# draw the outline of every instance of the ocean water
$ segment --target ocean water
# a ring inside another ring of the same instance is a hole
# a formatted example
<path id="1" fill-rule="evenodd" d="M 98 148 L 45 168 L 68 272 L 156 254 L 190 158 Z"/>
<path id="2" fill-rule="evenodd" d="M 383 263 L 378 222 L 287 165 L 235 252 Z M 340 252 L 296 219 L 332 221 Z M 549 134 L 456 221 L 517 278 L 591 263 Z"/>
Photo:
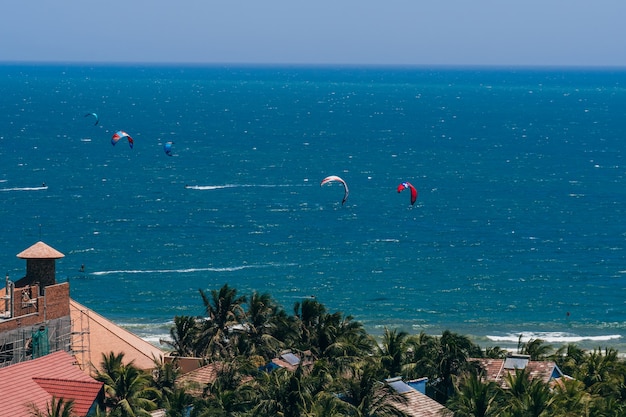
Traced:
<path id="1" fill-rule="evenodd" d="M 0 65 L 0 212 L 2 219 L 0 265 L 14 281 L 25 275 L 25 262 L 14 256 L 40 239 L 66 255 L 57 262 L 57 281 L 69 280 L 73 298 L 152 342 L 166 336 L 175 315 L 203 315 L 198 289 L 211 290 L 228 283 L 241 293 L 268 292 L 291 313 L 294 302 L 314 296 L 331 310 L 351 315 L 375 335 L 387 327 L 438 335 L 445 329 L 472 336 L 481 346 L 516 346 L 518 337 L 539 337 L 555 345 L 572 341 L 584 347 L 614 346 L 626 350 L 626 275 L 625 172 L 626 71 L 542 69 L 123 66 L 35 66 Z M 350 187 L 349 199 L 342 205 L 343 188 L 337 183 L 320 187 L 322 177 L 340 175 Z M 396 186 L 408 180 L 420 191 L 416 205 L 410 205 L 408 192 L 397 194 Z M 134 138 L 133 150 L 123 141 L 111 146 L 111 135 L 121 128 Z M 174 156 L 164 154 L 163 143 L 173 141 Z M 98 113 L 98 125 L 85 113 Z"/>

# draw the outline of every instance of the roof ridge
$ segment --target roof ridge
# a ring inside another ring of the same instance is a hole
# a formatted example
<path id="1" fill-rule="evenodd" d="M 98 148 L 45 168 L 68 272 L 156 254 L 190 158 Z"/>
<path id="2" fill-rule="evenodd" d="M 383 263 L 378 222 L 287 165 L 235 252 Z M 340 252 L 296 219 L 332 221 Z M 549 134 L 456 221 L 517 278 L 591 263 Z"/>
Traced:
<path id="1" fill-rule="evenodd" d="M 82 384 L 101 384 L 103 383 L 96 380 L 89 381 L 80 379 L 65 378 L 45 377 L 41 377 L 35 376 L 31 379 L 36 382 L 39 381 L 48 381 L 69 382 L 78 382 Z"/>

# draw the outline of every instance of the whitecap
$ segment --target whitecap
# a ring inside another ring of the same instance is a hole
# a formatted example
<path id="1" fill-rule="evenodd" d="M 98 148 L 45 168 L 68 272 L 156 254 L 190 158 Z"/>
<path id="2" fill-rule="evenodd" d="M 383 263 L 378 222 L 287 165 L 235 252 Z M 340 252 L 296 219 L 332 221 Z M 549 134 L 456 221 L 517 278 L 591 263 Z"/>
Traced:
<path id="1" fill-rule="evenodd" d="M 35 191 L 46 190 L 49 188 L 46 186 L 40 186 L 38 187 L 20 187 L 8 188 L 0 189 L 0 191 Z"/>
<path id="2" fill-rule="evenodd" d="M 259 268 L 266 268 L 275 267 L 290 266 L 294 264 L 268 263 L 270 264 L 242 265 L 238 266 L 222 267 L 189 268 L 173 269 L 165 269 L 135 270 L 118 270 L 98 271 L 90 273 L 92 275 L 97 275 L 99 276 L 104 275 L 127 274 L 168 274 L 177 273 L 181 274 L 201 272 L 232 272 L 246 269 Z"/>
<path id="3" fill-rule="evenodd" d="M 185 185 L 185 189 L 200 190 L 215 190 L 231 188 L 251 188 L 255 187 L 264 188 L 277 188 L 282 187 L 305 186 L 302 184 L 224 184 L 222 185 Z"/>
<path id="4" fill-rule="evenodd" d="M 525 343 L 531 340 L 540 339 L 548 343 L 575 343 L 585 341 L 605 341 L 619 339 L 623 336 L 617 334 L 590 336 L 578 335 L 570 333 L 560 332 L 522 332 L 518 333 L 514 333 L 499 336 L 489 335 L 485 336 L 490 340 L 496 342 L 512 342 L 517 343 L 520 339 L 521 334 L 521 341 Z"/>

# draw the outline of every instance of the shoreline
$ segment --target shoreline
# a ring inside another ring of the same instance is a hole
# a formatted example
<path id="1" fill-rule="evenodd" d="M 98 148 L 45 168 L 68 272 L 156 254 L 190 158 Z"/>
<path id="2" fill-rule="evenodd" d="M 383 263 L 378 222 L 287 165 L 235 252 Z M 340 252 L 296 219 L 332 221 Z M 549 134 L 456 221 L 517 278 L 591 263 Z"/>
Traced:
<path id="1" fill-rule="evenodd" d="M 475 334 L 471 332 L 456 331 L 451 328 L 438 331 L 414 330 L 401 329 L 412 335 L 418 335 L 422 331 L 430 336 L 441 336 L 442 332 L 446 330 L 468 337 L 482 348 L 493 347 L 497 346 L 508 351 L 516 351 L 521 335 L 521 340 L 524 344 L 531 340 L 542 339 L 546 345 L 550 345 L 555 350 L 562 346 L 573 344 L 587 351 L 609 348 L 616 349 L 620 355 L 626 357 L 626 338 L 616 332 L 609 334 L 583 335 L 565 331 L 525 331 L 496 334 L 492 332 L 488 334 Z M 140 337 L 146 341 L 158 347 L 164 347 L 158 342 L 163 339 L 170 339 L 169 330 L 173 322 L 157 324 L 133 323 L 116 323 Z M 382 334 L 385 326 L 372 328 L 365 325 L 366 332 L 378 339 Z"/>

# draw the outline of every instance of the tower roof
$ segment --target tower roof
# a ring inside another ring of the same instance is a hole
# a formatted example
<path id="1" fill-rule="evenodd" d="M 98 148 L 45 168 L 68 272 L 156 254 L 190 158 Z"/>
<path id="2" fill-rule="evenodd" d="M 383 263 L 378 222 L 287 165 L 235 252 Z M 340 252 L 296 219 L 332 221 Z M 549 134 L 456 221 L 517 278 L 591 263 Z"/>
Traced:
<path id="1" fill-rule="evenodd" d="M 41 241 L 39 241 L 30 247 L 26 249 L 20 253 L 16 255 L 18 258 L 25 259 L 56 259 L 63 258 L 65 255 Z"/>

